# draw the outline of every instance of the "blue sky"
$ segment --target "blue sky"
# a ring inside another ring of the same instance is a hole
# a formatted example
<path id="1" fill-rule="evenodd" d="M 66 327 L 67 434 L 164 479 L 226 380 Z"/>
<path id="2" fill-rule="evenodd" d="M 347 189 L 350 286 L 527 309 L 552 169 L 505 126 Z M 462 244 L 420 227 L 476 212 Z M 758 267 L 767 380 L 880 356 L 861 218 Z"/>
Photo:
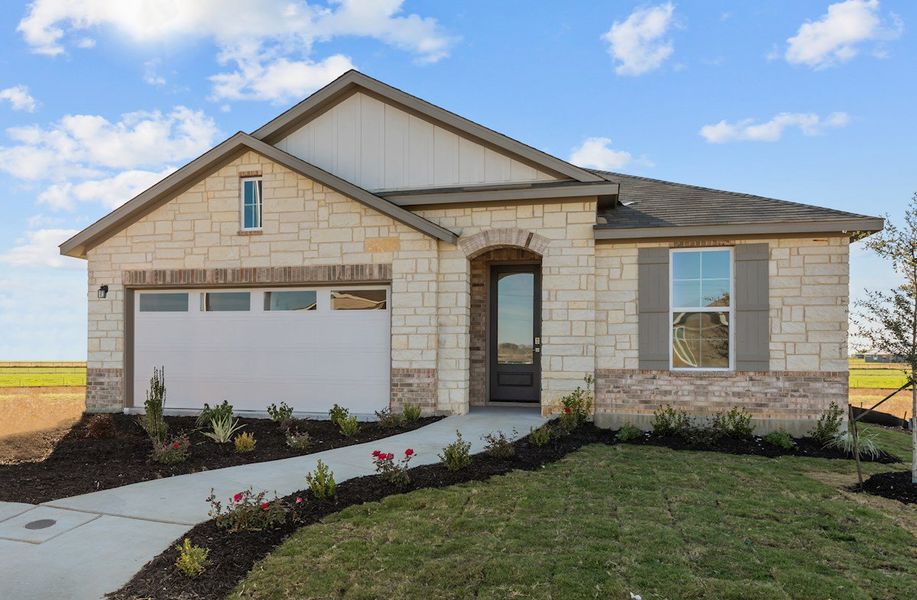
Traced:
<path id="1" fill-rule="evenodd" d="M 637 174 L 827 206 L 862 213 L 899 215 L 917 186 L 917 121 L 914 117 L 917 2 L 888 0 L 782 1 L 582 2 L 383 0 L 377 2 L 274 0 L 253 3 L 236 0 L 82 2 L 41 0 L 16 7 L 8 2 L 0 15 L 0 183 L 5 191 L 0 233 L 0 360 L 85 358 L 86 289 L 84 264 L 56 256 L 56 244 L 233 132 L 254 129 L 351 66 L 562 158 Z M 851 294 L 890 282 L 889 268 L 853 247 Z"/>

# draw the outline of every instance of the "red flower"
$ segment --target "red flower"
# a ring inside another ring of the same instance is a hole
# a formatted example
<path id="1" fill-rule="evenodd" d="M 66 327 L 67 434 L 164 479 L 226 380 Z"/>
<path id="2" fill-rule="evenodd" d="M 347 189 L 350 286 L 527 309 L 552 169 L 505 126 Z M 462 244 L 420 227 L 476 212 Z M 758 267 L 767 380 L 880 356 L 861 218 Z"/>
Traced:
<path id="1" fill-rule="evenodd" d="M 244 493 L 240 492 L 238 493 L 236 493 L 233 497 L 233 501 L 235 502 L 239 502 L 242 498 Z"/>
<path id="2" fill-rule="evenodd" d="M 372 456 L 375 457 L 379 457 L 381 453 L 380 452 L 379 450 L 375 450 L 372 452 Z"/>
<path id="3" fill-rule="evenodd" d="M 570 414 L 572 411 L 570 407 L 564 407 L 564 413 L 566 414 Z"/>
<path id="4" fill-rule="evenodd" d="M 180 448 L 180 444 L 179 441 L 175 440 L 177 441 L 173 441 L 172 446 L 173 449 L 178 449 Z"/>
<path id="5" fill-rule="evenodd" d="M 394 454 L 392 453 L 388 453 L 386 457 L 386 458 L 390 460 L 394 459 Z"/>
<path id="6" fill-rule="evenodd" d="M 265 502 L 260 505 L 260 506 L 262 510 L 268 510 L 270 506 L 270 504 L 269 502 Z"/>
<path id="7" fill-rule="evenodd" d="M 410 448 L 409 448 L 405 450 L 405 456 L 411 457 L 414 453 L 414 450 Z"/>
<path id="8" fill-rule="evenodd" d="M 297 504 L 303 502 L 303 498 L 299 497 L 298 496 L 295 500 L 295 504 L 296 502 Z"/>

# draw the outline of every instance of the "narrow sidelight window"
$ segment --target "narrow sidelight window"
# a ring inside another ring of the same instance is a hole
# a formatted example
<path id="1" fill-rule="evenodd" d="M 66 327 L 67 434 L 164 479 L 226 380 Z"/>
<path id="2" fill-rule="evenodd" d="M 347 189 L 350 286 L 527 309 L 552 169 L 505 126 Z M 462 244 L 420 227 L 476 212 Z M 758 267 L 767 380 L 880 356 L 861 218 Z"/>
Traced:
<path id="1" fill-rule="evenodd" d="M 262 178 L 258 177 L 251 178 L 242 178 L 241 183 L 242 225 L 242 230 L 258 230 L 262 228 Z"/>
<path id="2" fill-rule="evenodd" d="M 729 370 L 732 366 L 733 278 L 733 254 L 731 249 L 716 248 L 696 250 L 672 250 L 670 263 L 671 369 Z"/>

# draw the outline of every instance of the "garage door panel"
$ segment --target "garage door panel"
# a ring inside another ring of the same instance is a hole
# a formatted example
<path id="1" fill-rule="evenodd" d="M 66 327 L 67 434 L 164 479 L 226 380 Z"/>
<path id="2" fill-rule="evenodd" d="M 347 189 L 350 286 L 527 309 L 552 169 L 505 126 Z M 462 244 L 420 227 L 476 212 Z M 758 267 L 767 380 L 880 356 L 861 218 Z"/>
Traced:
<path id="1" fill-rule="evenodd" d="M 227 400 L 238 410 L 264 410 L 269 403 L 287 402 L 298 411 L 324 413 L 336 402 L 355 412 L 367 414 L 387 406 L 389 401 L 390 341 L 390 318 L 388 310 L 332 311 L 328 302 L 319 302 L 319 310 L 262 312 L 262 290 L 253 290 L 251 312 L 201 312 L 197 295 L 193 293 L 188 312 L 136 312 L 134 328 L 135 404 L 141 406 L 153 367 L 164 366 L 166 371 L 167 408 L 199 409 L 205 402 L 212 404 Z"/>

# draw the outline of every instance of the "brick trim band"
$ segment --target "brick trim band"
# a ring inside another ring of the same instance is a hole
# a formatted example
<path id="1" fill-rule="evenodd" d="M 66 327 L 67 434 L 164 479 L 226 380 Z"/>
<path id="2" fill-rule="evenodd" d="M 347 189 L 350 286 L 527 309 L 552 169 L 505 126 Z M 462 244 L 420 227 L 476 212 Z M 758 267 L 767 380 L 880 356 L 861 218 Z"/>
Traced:
<path id="1" fill-rule="evenodd" d="M 198 269 L 146 270 L 122 272 L 122 284 L 127 287 L 187 287 L 210 286 L 241 286 L 287 284 L 322 284 L 346 282 L 351 283 L 375 283 L 390 282 L 392 278 L 392 264 L 353 264 L 351 265 L 326 265 L 304 266 Z"/>

